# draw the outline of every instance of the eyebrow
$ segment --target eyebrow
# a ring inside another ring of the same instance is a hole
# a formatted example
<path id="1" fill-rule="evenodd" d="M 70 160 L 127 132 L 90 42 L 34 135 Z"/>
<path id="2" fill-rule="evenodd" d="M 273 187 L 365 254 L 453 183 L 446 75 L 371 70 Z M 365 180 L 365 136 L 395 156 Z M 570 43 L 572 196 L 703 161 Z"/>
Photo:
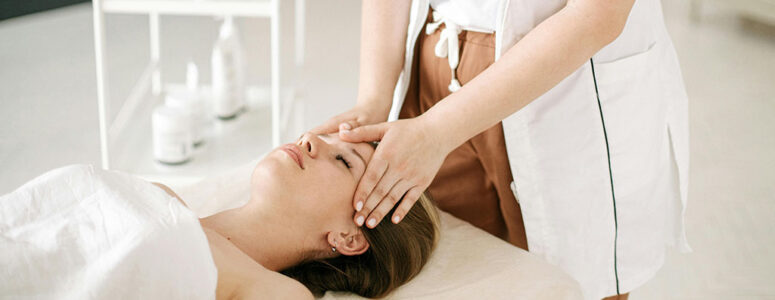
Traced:
<path id="1" fill-rule="evenodd" d="M 359 152 L 354 149 L 356 148 L 350 148 L 350 149 L 354 155 L 361 159 L 365 166 L 367 164 L 365 160 Z M 326 139 L 331 138 L 331 135 L 333 134 L 318 134 L 318 137 L 325 140 Z"/>

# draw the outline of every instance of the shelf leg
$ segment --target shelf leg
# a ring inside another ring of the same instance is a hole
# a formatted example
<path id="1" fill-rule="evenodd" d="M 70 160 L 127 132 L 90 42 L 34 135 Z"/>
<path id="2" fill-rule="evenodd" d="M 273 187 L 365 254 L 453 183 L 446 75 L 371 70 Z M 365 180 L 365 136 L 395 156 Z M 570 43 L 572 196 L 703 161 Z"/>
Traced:
<path id="1" fill-rule="evenodd" d="M 295 56 L 296 66 L 300 67 L 304 64 L 305 30 L 305 17 L 306 7 L 305 9 L 306 0 L 295 0 Z"/>
<path id="2" fill-rule="evenodd" d="M 160 58 L 160 48 L 159 25 L 159 14 L 155 12 L 149 13 L 150 48 L 150 54 L 151 60 L 154 66 L 154 70 L 152 75 L 151 86 L 152 92 L 154 96 L 158 96 L 161 91 L 161 81 L 160 64 L 159 66 Z"/>
<path id="3" fill-rule="evenodd" d="M 272 142 L 273 148 L 279 147 L 281 138 L 280 135 L 280 57 L 279 48 L 280 42 L 279 38 L 280 28 L 279 0 L 272 0 L 271 33 L 271 79 L 272 131 Z"/>
<path id="4" fill-rule="evenodd" d="M 97 88 L 98 112 L 100 136 L 100 148 L 102 168 L 106 170 L 110 168 L 109 159 L 106 114 L 107 116 L 107 92 L 105 68 L 105 33 L 104 14 L 102 10 L 102 0 L 95 0 L 92 2 L 93 8 L 93 19 L 95 50 L 95 57 Z"/>

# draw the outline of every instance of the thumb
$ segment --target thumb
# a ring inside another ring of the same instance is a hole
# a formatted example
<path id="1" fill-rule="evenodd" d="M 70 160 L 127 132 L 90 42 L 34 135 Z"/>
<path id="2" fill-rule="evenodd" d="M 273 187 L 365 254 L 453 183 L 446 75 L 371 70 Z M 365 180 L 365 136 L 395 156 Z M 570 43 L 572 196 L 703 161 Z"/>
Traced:
<path id="1" fill-rule="evenodd" d="M 380 141 L 384 135 L 389 129 L 392 124 L 387 122 L 377 124 L 361 126 L 356 128 L 352 130 L 339 130 L 339 137 L 344 141 L 352 143 Z"/>
<path id="2" fill-rule="evenodd" d="M 311 133 L 316 134 L 326 134 L 333 133 L 339 131 L 339 124 L 343 122 L 345 118 L 341 118 L 337 116 L 337 117 L 332 118 L 320 125 L 310 130 Z"/>

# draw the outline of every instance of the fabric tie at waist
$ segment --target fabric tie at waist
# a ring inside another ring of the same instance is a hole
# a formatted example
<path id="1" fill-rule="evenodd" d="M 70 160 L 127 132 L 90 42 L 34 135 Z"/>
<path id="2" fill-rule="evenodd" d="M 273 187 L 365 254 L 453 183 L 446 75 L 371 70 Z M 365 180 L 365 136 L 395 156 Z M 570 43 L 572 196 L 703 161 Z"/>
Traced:
<path id="1" fill-rule="evenodd" d="M 456 72 L 459 62 L 459 44 L 458 35 L 462 32 L 462 28 L 458 24 L 446 19 L 442 15 L 435 11 L 432 13 L 433 17 L 433 22 L 427 24 L 426 29 L 426 34 L 431 35 L 440 27 L 442 23 L 445 24 L 445 28 L 441 32 L 439 40 L 435 46 L 434 51 L 436 56 L 442 58 L 447 57 L 451 72 L 451 81 L 448 88 L 450 92 L 454 92 L 460 89 L 461 85 L 457 79 Z"/>

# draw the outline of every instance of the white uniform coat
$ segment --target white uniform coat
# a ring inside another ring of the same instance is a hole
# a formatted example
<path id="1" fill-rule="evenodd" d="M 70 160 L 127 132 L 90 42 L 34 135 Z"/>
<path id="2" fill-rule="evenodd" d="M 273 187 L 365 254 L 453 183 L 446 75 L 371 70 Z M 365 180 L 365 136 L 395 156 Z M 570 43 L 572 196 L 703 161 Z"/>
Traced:
<path id="1" fill-rule="evenodd" d="M 596 299 L 631 291 L 651 278 L 663 264 L 665 245 L 673 245 L 684 251 L 690 251 L 684 234 L 683 217 L 687 199 L 688 159 L 688 103 L 676 55 L 665 27 L 659 0 L 637 0 L 621 35 L 551 90 L 502 121 L 510 166 L 514 179 L 512 188 L 521 207 L 530 251 L 561 267 L 581 283 L 586 299 Z M 534 27 L 565 6 L 565 0 L 501 0 L 496 29 L 496 59 L 513 46 Z M 415 42 L 425 22 L 429 7 L 428 0 L 416 0 L 412 3 L 408 30 L 404 66 L 396 86 L 389 120 L 397 120 L 409 85 Z"/>

